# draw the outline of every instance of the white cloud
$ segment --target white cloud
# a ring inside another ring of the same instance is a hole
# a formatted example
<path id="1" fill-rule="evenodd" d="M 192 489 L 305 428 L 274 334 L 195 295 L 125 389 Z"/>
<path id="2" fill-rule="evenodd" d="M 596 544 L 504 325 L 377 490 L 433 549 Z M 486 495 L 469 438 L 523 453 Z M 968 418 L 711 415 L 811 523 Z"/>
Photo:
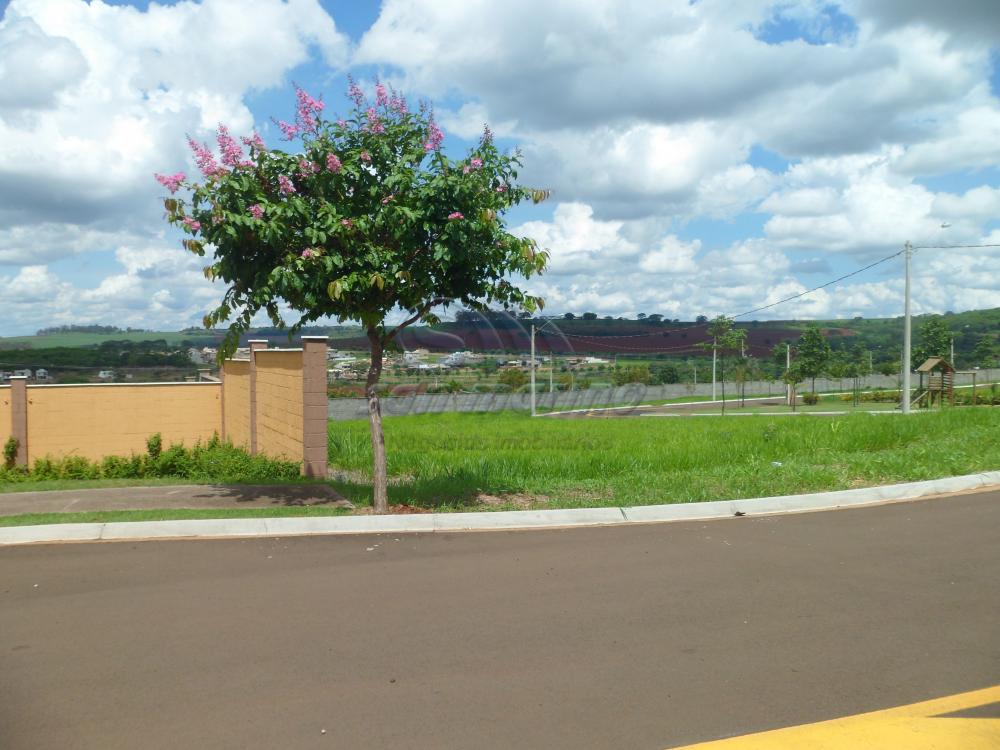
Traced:
<path id="1" fill-rule="evenodd" d="M 0 297 L 5 301 L 4 322 L 5 333 L 12 331 L 31 332 L 46 325 L 100 323 L 139 327 L 155 326 L 159 330 L 177 329 L 199 323 L 203 315 L 221 299 L 221 288 L 208 282 L 200 271 L 204 260 L 182 250 L 154 245 L 150 246 L 121 246 L 114 252 L 119 270 L 103 278 L 95 286 L 89 287 L 62 280 L 46 266 L 38 265 L 23 266 L 12 275 L 0 275 Z"/>
<path id="2" fill-rule="evenodd" d="M 8 117 L 15 116 L 21 110 L 48 108 L 54 105 L 58 94 L 78 82 L 87 72 L 87 63 L 77 47 L 69 39 L 47 35 L 31 18 L 14 16 L 0 27 L 0 112 Z"/>
<path id="3" fill-rule="evenodd" d="M 647 273 L 660 274 L 688 274 L 696 271 L 698 267 L 695 258 L 701 247 L 701 242 L 697 240 L 687 243 L 680 240 L 674 235 L 669 235 L 662 240 L 657 248 L 645 254 L 639 262 L 639 268 Z"/>
<path id="4" fill-rule="evenodd" d="M 620 221 L 601 221 L 593 219 L 593 209 L 588 205 L 577 203 L 561 203 L 556 206 L 552 221 L 530 221 L 511 229 L 513 233 L 534 239 L 540 247 L 550 252 L 549 274 L 554 275 L 579 273 L 586 270 L 611 270 L 616 262 L 636 255 L 640 248 L 620 234 L 624 223 Z"/>
<path id="5" fill-rule="evenodd" d="M 166 6 L 152 4 L 148 11 L 79 0 L 14 0 L 0 22 L 0 83 L 17 76 L 17 87 L 0 86 L 0 105 L 18 108 L 19 116 L 0 118 L 0 219 L 7 228 L 57 222 L 80 226 L 94 224 L 106 232 L 115 224 L 146 231 L 157 224 L 160 209 L 155 197 L 163 191 L 151 180 L 153 171 L 172 171 L 189 165 L 184 133 L 205 137 L 223 120 L 239 133 L 251 130 L 254 118 L 242 100 L 249 92 L 279 85 L 289 70 L 308 59 L 311 47 L 318 49 L 332 66 L 346 62 L 347 42 L 315 0 L 262 0 L 249 7 L 236 0 L 210 0 Z M 50 247 L 45 252 L 51 258 L 58 250 Z"/>

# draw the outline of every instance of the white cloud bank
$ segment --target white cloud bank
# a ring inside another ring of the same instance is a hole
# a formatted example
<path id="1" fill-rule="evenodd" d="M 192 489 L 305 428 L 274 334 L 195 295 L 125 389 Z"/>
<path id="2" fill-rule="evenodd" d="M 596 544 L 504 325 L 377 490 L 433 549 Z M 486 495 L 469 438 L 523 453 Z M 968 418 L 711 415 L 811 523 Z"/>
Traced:
<path id="1" fill-rule="evenodd" d="M 413 94 L 449 100 L 439 117 L 452 134 L 473 139 L 485 120 L 525 149 L 524 181 L 553 189 L 552 213 L 516 227 L 553 251 L 552 271 L 535 285 L 553 308 L 606 313 L 658 312 L 673 317 L 739 310 L 813 286 L 820 274 L 858 265 L 897 249 L 902 242 L 970 244 L 989 237 L 999 219 L 1000 104 L 989 83 L 1000 32 L 1000 13 L 994 4 L 969 0 L 843 0 L 839 2 L 744 0 L 595 0 L 591 1 L 385 0 L 375 25 L 353 47 L 318 0 L 207 0 L 137 9 L 80 0 L 13 0 L 0 21 L 0 294 L 5 300 L 37 299 L 32 318 L 7 317 L 6 327 L 36 327 L 39 308 L 55 323 L 97 318 L 153 326 L 191 323 L 215 298 L 184 251 L 169 248 L 151 173 L 188 165 L 184 133 L 205 139 L 220 120 L 243 132 L 256 124 L 246 101 L 257 91 L 284 84 L 295 67 L 316 60 L 334 70 L 371 65 Z M 994 250 L 953 252 L 917 263 L 918 310 L 1000 305 Z M 877 275 L 774 310 L 775 316 L 898 313 L 897 281 Z M 45 264 L 99 252 L 115 254 L 117 266 L 90 289 L 60 277 Z M 970 171 L 946 190 L 951 172 Z M 801 33 L 772 38 L 776 27 Z"/>

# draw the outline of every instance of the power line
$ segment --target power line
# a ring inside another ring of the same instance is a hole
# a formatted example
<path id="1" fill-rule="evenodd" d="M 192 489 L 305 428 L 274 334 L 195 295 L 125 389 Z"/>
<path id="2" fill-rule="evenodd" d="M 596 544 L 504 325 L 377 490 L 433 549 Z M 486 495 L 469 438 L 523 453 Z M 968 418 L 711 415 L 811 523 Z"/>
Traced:
<path id="1" fill-rule="evenodd" d="M 963 244 L 951 245 L 923 246 L 915 246 L 911 249 L 917 250 L 918 249 L 960 249 L 985 248 L 1000 247 L 1000 243 L 996 243 L 992 244 L 975 244 L 961 245 Z"/>
<path id="2" fill-rule="evenodd" d="M 903 254 L 906 250 L 901 250 L 891 255 L 887 256 L 864 267 L 844 275 L 818 286 L 802 292 L 763 306 L 758 307 L 733 316 L 733 319 L 744 317 L 753 313 L 759 312 L 802 297 L 835 284 L 866 271 Z"/>

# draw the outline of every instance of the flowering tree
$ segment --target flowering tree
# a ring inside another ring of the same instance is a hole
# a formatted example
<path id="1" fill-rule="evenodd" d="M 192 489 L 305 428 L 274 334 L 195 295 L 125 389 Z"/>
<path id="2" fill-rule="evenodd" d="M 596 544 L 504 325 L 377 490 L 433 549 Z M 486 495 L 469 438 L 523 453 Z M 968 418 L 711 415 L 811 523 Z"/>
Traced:
<path id="1" fill-rule="evenodd" d="M 263 310 L 277 327 L 286 325 L 278 303 L 282 300 L 296 315 L 290 331 L 324 317 L 355 321 L 364 326 L 372 354 L 366 383 L 374 461 L 374 510 L 381 513 L 388 510 L 385 448 L 377 386 L 382 372 L 384 351 L 401 330 L 417 321 L 436 322 L 434 308 L 454 302 L 483 311 L 491 302 L 533 311 L 544 303 L 517 287 L 516 279 L 544 272 L 548 256 L 534 241 L 507 233 L 503 218 L 504 211 L 525 200 L 542 201 L 547 193 L 516 184 L 519 155 L 501 153 L 488 130 L 465 158 L 453 161 L 440 150 L 444 136 L 426 104 L 411 112 L 402 96 L 378 83 L 372 102 L 353 81 L 348 93 L 353 106 L 342 119 L 323 119 L 324 103 L 297 88 L 297 113 L 294 123 L 277 122 L 286 140 L 301 139 L 302 150 L 294 153 L 266 147 L 258 135 L 242 138 L 242 147 L 221 124 L 217 134 L 219 158 L 207 146 L 188 139 L 204 181 L 188 181 L 183 173 L 155 176 L 172 194 L 183 189 L 189 196 L 166 199 L 167 219 L 191 236 L 182 243 L 190 252 L 213 257 L 204 274 L 227 285 L 220 304 L 204 318 L 206 328 L 229 322 L 220 357 L 231 353 L 255 316 Z"/>

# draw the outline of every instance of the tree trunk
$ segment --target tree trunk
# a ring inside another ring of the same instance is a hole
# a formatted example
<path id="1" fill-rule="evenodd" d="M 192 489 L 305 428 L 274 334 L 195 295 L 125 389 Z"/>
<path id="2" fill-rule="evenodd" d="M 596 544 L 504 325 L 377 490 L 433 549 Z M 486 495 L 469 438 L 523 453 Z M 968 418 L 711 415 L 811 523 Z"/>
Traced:
<path id="1" fill-rule="evenodd" d="M 373 456 L 373 513 L 378 514 L 389 513 L 387 491 L 387 466 L 383 426 L 379 399 L 376 388 L 381 376 L 383 362 L 384 344 L 377 332 L 370 328 L 368 335 L 371 346 L 371 361 L 366 384 L 366 390 Z"/>

